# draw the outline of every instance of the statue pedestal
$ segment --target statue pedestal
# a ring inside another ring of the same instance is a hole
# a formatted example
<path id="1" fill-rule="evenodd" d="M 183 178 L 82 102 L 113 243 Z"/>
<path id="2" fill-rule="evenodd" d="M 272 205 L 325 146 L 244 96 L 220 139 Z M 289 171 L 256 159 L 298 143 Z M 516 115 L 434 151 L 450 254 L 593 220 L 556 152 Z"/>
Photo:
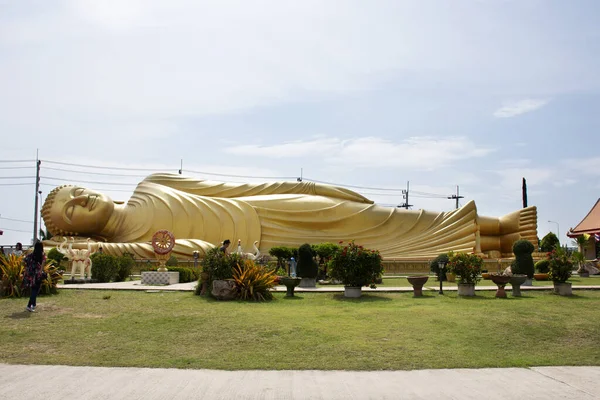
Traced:
<path id="1" fill-rule="evenodd" d="M 142 272 L 141 285 L 168 285 L 175 284 L 179 283 L 179 272 L 164 272 L 146 271 Z"/>

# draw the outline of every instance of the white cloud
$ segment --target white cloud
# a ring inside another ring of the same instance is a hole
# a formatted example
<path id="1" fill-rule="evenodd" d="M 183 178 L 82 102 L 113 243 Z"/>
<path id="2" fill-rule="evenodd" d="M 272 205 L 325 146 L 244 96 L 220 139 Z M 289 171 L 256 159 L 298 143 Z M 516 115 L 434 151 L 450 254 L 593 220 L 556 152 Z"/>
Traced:
<path id="1" fill-rule="evenodd" d="M 534 111 L 543 107 L 549 103 L 550 99 L 524 99 L 519 101 L 509 102 L 505 103 L 502 107 L 496 110 L 493 115 L 497 118 L 509 118 L 517 116 L 526 113 Z"/>
<path id="2" fill-rule="evenodd" d="M 434 138 L 430 137 L 414 137 L 397 142 L 375 137 L 366 137 L 346 140 L 340 138 L 318 139 L 306 141 L 298 141 L 272 145 L 245 145 L 229 147 L 225 151 L 231 154 L 250 155 L 265 157 L 281 158 L 317 157 L 334 166 L 347 165 L 358 167 L 400 167 L 424 170 L 431 170 L 455 161 L 482 157 L 494 151 L 494 149 L 477 145 L 467 138 L 461 137 Z"/>

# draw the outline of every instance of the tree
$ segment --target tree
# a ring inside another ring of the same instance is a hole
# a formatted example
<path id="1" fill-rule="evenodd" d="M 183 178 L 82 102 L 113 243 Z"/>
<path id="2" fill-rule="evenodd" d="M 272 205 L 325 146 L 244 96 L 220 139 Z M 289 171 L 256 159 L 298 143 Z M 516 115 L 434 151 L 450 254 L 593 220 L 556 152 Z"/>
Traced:
<path id="1" fill-rule="evenodd" d="M 540 246 L 542 252 L 550 252 L 553 250 L 558 246 L 560 246 L 560 242 L 558 238 L 553 232 L 550 232 L 542 238 Z"/>

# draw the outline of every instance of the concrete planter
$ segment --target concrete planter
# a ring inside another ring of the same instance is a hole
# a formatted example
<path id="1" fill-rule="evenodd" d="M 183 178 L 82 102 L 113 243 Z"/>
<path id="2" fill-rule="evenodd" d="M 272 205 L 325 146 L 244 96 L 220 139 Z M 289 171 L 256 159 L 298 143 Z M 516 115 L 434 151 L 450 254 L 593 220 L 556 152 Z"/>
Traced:
<path id="1" fill-rule="evenodd" d="M 512 293 L 513 297 L 521 297 L 521 293 L 520 286 L 527 280 L 527 276 L 526 275 L 522 275 L 516 274 L 518 275 L 513 275 L 510 280 L 510 283 L 512 287 Z"/>
<path id="2" fill-rule="evenodd" d="M 561 283 L 555 282 L 554 283 L 554 293 L 555 293 L 562 296 L 568 296 L 572 295 L 572 284 L 568 282 Z"/>
<path id="3" fill-rule="evenodd" d="M 344 291 L 344 296 L 350 298 L 357 298 L 361 297 L 362 293 L 362 288 L 360 287 L 355 287 L 345 286 Z"/>
<path id="4" fill-rule="evenodd" d="M 414 298 L 415 297 L 421 297 L 422 295 L 422 291 L 423 285 L 427 282 L 428 278 L 428 276 L 412 276 L 406 278 L 413 287 Z"/>
<path id="5" fill-rule="evenodd" d="M 287 290 L 286 293 L 286 297 L 294 297 L 294 288 L 300 284 L 301 280 L 301 278 L 297 277 L 282 277 L 280 281 L 283 285 L 285 285 Z"/>
<path id="6" fill-rule="evenodd" d="M 475 296 L 475 284 L 465 284 L 459 283 L 458 286 L 458 294 L 459 296 L 463 296 L 470 297 Z"/>
<path id="7" fill-rule="evenodd" d="M 303 288 L 316 288 L 316 278 L 301 278 L 300 285 L 299 283 L 298 287 Z"/>

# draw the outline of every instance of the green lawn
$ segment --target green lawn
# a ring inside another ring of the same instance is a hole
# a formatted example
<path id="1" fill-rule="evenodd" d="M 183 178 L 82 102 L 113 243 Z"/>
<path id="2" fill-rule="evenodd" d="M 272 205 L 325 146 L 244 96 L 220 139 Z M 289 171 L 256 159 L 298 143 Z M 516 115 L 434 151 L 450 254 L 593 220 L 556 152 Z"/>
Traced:
<path id="1" fill-rule="evenodd" d="M 424 298 L 413 298 L 410 293 L 377 293 L 350 300 L 333 293 L 304 293 L 293 299 L 286 299 L 281 292 L 269 303 L 219 302 L 187 293 L 63 290 L 59 295 L 39 298 L 38 313 L 32 314 L 25 312 L 26 299 L 1 299 L 0 362 L 9 363 L 231 369 L 340 369 L 363 370 L 441 368 L 518 367 L 539 365 L 600 365 L 600 348 L 597 344 L 600 325 L 598 314 L 600 291 L 578 291 L 570 298 L 556 296 L 547 291 L 526 293 L 522 298 L 495 299 L 492 292 L 478 292 L 477 298 L 463 299 L 450 292 L 441 297 L 431 291 Z"/>
<path id="2" fill-rule="evenodd" d="M 376 286 L 381 287 L 411 287 L 411 286 L 405 277 L 383 277 L 383 283 Z M 600 276 L 595 276 L 587 278 L 580 278 L 577 276 L 573 276 L 568 280 L 574 285 L 600 285 Z M 435 276 L 430 275 L 425 287 L 436 287 L 440 285 Z M 533 280 L 533 286 L 551 286 L 553 285 L 552 281 L 539 281 Z M 496 286 L 491 280 L 482 280 L 477 284 L 481 286 Z M 456 283 L 444 281 L 444 286 L 456 286 Z M 337 286 L 341 287 L 344 285 L 316 285 L 319 287 L 326 287 Z M 510 284 L 506 286 L 510 289 Z"/>

